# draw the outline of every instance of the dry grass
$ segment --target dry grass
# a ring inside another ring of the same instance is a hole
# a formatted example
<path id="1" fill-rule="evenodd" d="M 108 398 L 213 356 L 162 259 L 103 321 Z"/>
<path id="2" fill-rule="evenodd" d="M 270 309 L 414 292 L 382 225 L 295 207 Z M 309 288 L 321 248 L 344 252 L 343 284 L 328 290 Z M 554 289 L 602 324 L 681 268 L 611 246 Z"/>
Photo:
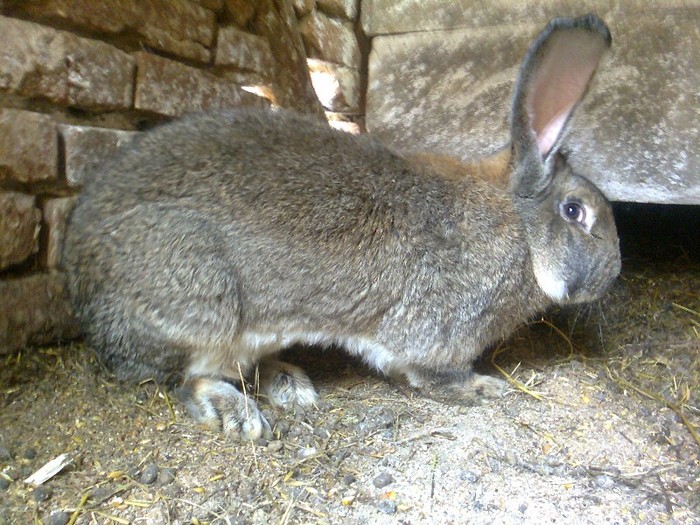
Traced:
<path id="1" fill-rule="evenodd" d="M 654 267 L 622 278 L 628 281 L 614 290 L 601 303 L 563 312 L 556 312 L 531 323 L 528 329 L 520 331 L 521 337 L 529 340 L 530 352 L 522 352 L 527 346 L 519 342 L 520 348 L 509 358 L 512 342 L 499 345 L 491 355 L 490 362 L 514 388 L 539 401 L 552 400 L 548 393 L 532 389 L 538 382 L 537 352 L 552 356 L 547 365 L 563 364 L 573 359 L 586 364 L 594 373 L 601 371 L 622 390 L 624 395 L 635 395 L 652 400 L 676 413 L 699 448 L 700 446 L 700 294 L 700 273 L 696 265 L 690 263 L 686 272 L 664 273 L 661 279 Z M 542 330 L 533 335 L 533 329 L 539 328 L 549 332 L 550 339 L 545 342 L 541 339 Z M 529 374 L 524 381 L 519 379 L 524 362 Z M 513 361 L 525 354 L 525 360 Z M 500 361 L 510 364 L 510 371 Z M 543 344 L 550 347 L 542 353 Z"/>

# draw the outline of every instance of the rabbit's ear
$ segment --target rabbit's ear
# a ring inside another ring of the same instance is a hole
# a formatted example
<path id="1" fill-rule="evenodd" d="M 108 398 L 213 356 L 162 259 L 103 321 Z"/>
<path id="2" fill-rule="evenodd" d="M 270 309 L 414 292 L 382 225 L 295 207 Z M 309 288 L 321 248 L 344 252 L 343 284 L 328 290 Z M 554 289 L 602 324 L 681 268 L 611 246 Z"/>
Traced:
<path id="1" fill-rule="evenodd" d="M 603 54 L 611 44 L 611 36 L 605 23 L 593 14 L 578 18 L 555 18 L 544 29 L 528 50 L 523 62 L 515 88 L 510 122 L 512 143 L 514 150 L 515 170 L 514 191 L 521 196 L 535 196 L 548 186 L 552 172 L 553 159 L 562 139 L 567 124 L 574 109 L 582 99 Z"/>

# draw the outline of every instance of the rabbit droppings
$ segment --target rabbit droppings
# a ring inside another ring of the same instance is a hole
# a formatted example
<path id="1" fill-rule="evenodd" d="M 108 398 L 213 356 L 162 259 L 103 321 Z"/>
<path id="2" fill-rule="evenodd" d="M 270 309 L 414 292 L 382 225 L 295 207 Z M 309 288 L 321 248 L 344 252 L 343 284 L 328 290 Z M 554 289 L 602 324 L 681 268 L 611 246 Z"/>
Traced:
<path id="1" fill-rule="evenodd" d="M 569 168 L 558 150 L 567 124 L 612 38 L 602 20 L 592 16 L 552 19 L 526 53 L 515 88 L 510 119 L 511 145 L 497 158 L 444 171 L 445 162 L 402 156 L 366 136 L 352 136 L 286 110 L 235 109 L 196 114 L 150 131 L 90 176 L 71 218 L 64 253 L 74 307 L 87 341 L 121 380 L 139 381 L 148 378 L 179 386 L 178 394 L 196 420 L 231 434 L 256 438 L 269 431 L 268 423 L 239 384 L 258 365 L 261 391 L 277 406 L 312 405 L 318 396 L 303 370 L 275 359 L 275 354 L 294 343 L 341 346 L 382 373 L 402 378 L 424 394 L 467 404 L 502 394 L 503 381 L 472 372 L 471 364 L 485 348 L 509 335 L 517 326 L 550 305 L 589 301 L 600 297 L 621 270 L 618 240 L 610 205 L 599 190 Z"/>

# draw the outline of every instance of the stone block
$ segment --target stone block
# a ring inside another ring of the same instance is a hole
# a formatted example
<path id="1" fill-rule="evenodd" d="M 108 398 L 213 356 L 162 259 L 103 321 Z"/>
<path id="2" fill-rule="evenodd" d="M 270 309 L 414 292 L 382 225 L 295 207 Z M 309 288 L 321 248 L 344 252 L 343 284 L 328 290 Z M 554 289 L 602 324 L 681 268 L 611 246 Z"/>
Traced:
<path id="1" fill-rule="evenodd" d="M 360 84 L 359 71 L 354 69 L 310 58 L 308 62 L 312 82 L 317 95 L 325 109 L 332 112 L 349 113 L 360 113 Z"/>
<path id="2" fill-rule="evenodd" d="M 0 192 L 0 271 L 14 264 L 20 263 L 38 251 L 38 245 L 41 216 L 40 210 L 35 206 L 35 196 L 9 191 Z"/>
<path id="3" fill-rule="evenodd" d="M 256 72 L 266 78 L 274 78 L 274 60 L 268 40 L 263 37 L 251 34 L 232 26 L 220 28 L 218 36 L 215 64 L 219 66 L 235 67 L 241 70 Z"/>
<path id="4" fill-rule="evenodd" d="M 25 0 L 10 2 L 10 13 L 64 25 L 68 24 L 88 31 L 122 36 L 132 34 L 140 41 L 153 48 L 179 56 L 205 62 L 209 61 L 215 32 L 215 16 L 213 12 L 189 1 L 155 0 Z"/>
<path id="5" fill-rule="evenodd" d="M 18 278 L 7 279 L 0 281 L 0 344 L 0 354 L 23 348 L 29 345 L 36 345 L 75 338 L 78 334 L 77 324 L 73 316 L 68 298 L 65 274 L 58 272 L 50 272 Z"/>
<path id="6" fill-rule="evenodd" d="M 138 132 L 124 131 L 83 126 L 59 125 L 59 132 L 62 139 L 64 151 L 66 180 L 70 186 L 78 186 L 83 183 L 84 175 L 87 171 L 102 163 L 115 154 L 120 147 L 131 142 Z"/>
<path id="7" fill-rule="evenodd" d="M 46 200 L 43 204 L 43 216 L 45 233 L 46 237 L 41 256 L 42 267 L 50 269 L 57 269 L 61 264 L 61 257 L 67 222 L 70 214 L 78 197 L 73 196 L 71 197 L 52 198 Z"/>
<path id="8" fill-rule="evenodd" d="M 60 104 L 88 108 L 123 109 L 131 106 L 134 60 L 127 54 L 105 43 L 80 37 L 64 31 L 60 31 L 33 23 L 0 16 L 0 31 L 3 41 L 0 51 L 0 90 L 32 98 L 37 97 L 45 98 Z"/>
<path id="9" fill-rule="evenodd" d="M 613 200 L 665 203 L 700 203 L 700 105 L 700 56 L 699 9 L 679 10 L 634 16 L 610 14 L 607 19 L 613 35 L 613 49 L 573 122 L 564 144 L 573 167 L 592 180 Z M 409 151 L 432 151 L 465 160 L 491 155 L 508 141 L 507 115 L 514 81 L 525 50 L 534 36 L 545 24 L 544 23 L 454 31 L 432 31 L 374 38 L 370 57 L 366 115 L 367 128 L 375 137 L 396 148 Z"/>
<path id="10" fill-rule="evenodd" d="M 700 6 L 699 0 L 664 0 L 651 3 L 645 0 L 620 0 L 613 2 L 606 0 L 520 0 L 516 2 L 509 0 L 492 0 L 487 2 L 470 0 L 403 0 L 399 2 L 395 0 L 363 0 L 361 14 L 362 27 L 368 36 L 414 32 L 476 28 L 504 25 L 540 24 L 549 19 L 558 16 L 578 16 L 592 11 L 605 19 L 610 15 L 635 16 L 656 8 L 671 9 L 695 6 Z"/>
<path id="11" fill-rule="evenodd" d="M 508 27 L 485 30 L 442 31 L 415 33 L 374 38 L 369 60 L 366 117 L 367 130 L 378 139 L 404 151 L 428 150 L 437 153 L 451 154 L 466 159 L 495 153 L 508 140 L 504 133 L 507 125 L 509 99 L 519 63 L 528 44 L 539 28 L 533 27 L 522 27 L 517 30 Z"/>
<path id="12" fill-rule="evenodd" d="M 317 10 L 302 19 L 299 26 L 306 49 L 309 57 L 347 66 L 359 70 L 361 57 L 359 45 L 351 22 L 343 22 L 332 19 Z"/>
<path id="13" fill-rule="evenodd" d="M 281 106 L 291 108 L 303 113 L 316 115 L 319 119 L 323 118 L 323 110 L 314 92 L 306 62 L 306 54 L 294 10 L 289 2 L 272 0 L 258 0 L 256 15 L 251 24 L 251 29 L 254 33 L 267 39 L 275 59 L 275 79 L 270 85 L 274 102 Z"/>
<path id="14" fill-rule="evenodd" d="M 317 0 L 318 7 L 322 12 L 331 17 L 341 18 L 346 20 L 353 21 L 355 20 L 358 14 L 358 0 Z"/>
<path id="15" fill-rule="evenodd" d="M 0 181 L 8 179 L 22 183 L 30 183 L 57 179 L 58 150 L 56 128 L 52 119 L 45 115 L 27 111 L 8 109 L 0 109 Z"/>
<path id="16" fill-rule="evenodd" d="M 361 125 L 352 119 L 357 118 L 344 113 L 325 112 L 329 125 L 333 128 L 352 134 L 358 135 L 363 132 Z"/>
<path id="17" fill-rule="evenodd" d="M 248 93 L 232 83 L 207 72 L 145 52 L 135 52 L 138 68 L 134 104 L 136 109 L 168 116 L 178 116 L 190 112 L 213 108 L 244 106 L 264 106 L 268 104 L 264 98 Z"/>
<path id="18" fill-rule="evenodd" d="M 259 0 L 225 0 L 225 5 L 227 13 L 231 16 L 234 22 L 240 27 L 245 27 L 253 18 L 256 12 L 256 7 Z"/>

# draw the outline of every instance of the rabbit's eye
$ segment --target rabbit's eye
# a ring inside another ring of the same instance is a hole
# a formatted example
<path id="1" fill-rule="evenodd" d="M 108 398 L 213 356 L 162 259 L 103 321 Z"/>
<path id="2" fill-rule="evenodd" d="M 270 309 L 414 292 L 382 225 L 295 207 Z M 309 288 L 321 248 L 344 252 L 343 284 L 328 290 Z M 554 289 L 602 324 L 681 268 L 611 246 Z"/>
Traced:
<path id="1" fill-rule="evenodd" d="M 561 205 L 561 212 L 564 217 L 569 220 L 574 222 L 583 223 L 585 216 L 585 210 L 579 203 L 575 202 L 566 202 Z"/>

